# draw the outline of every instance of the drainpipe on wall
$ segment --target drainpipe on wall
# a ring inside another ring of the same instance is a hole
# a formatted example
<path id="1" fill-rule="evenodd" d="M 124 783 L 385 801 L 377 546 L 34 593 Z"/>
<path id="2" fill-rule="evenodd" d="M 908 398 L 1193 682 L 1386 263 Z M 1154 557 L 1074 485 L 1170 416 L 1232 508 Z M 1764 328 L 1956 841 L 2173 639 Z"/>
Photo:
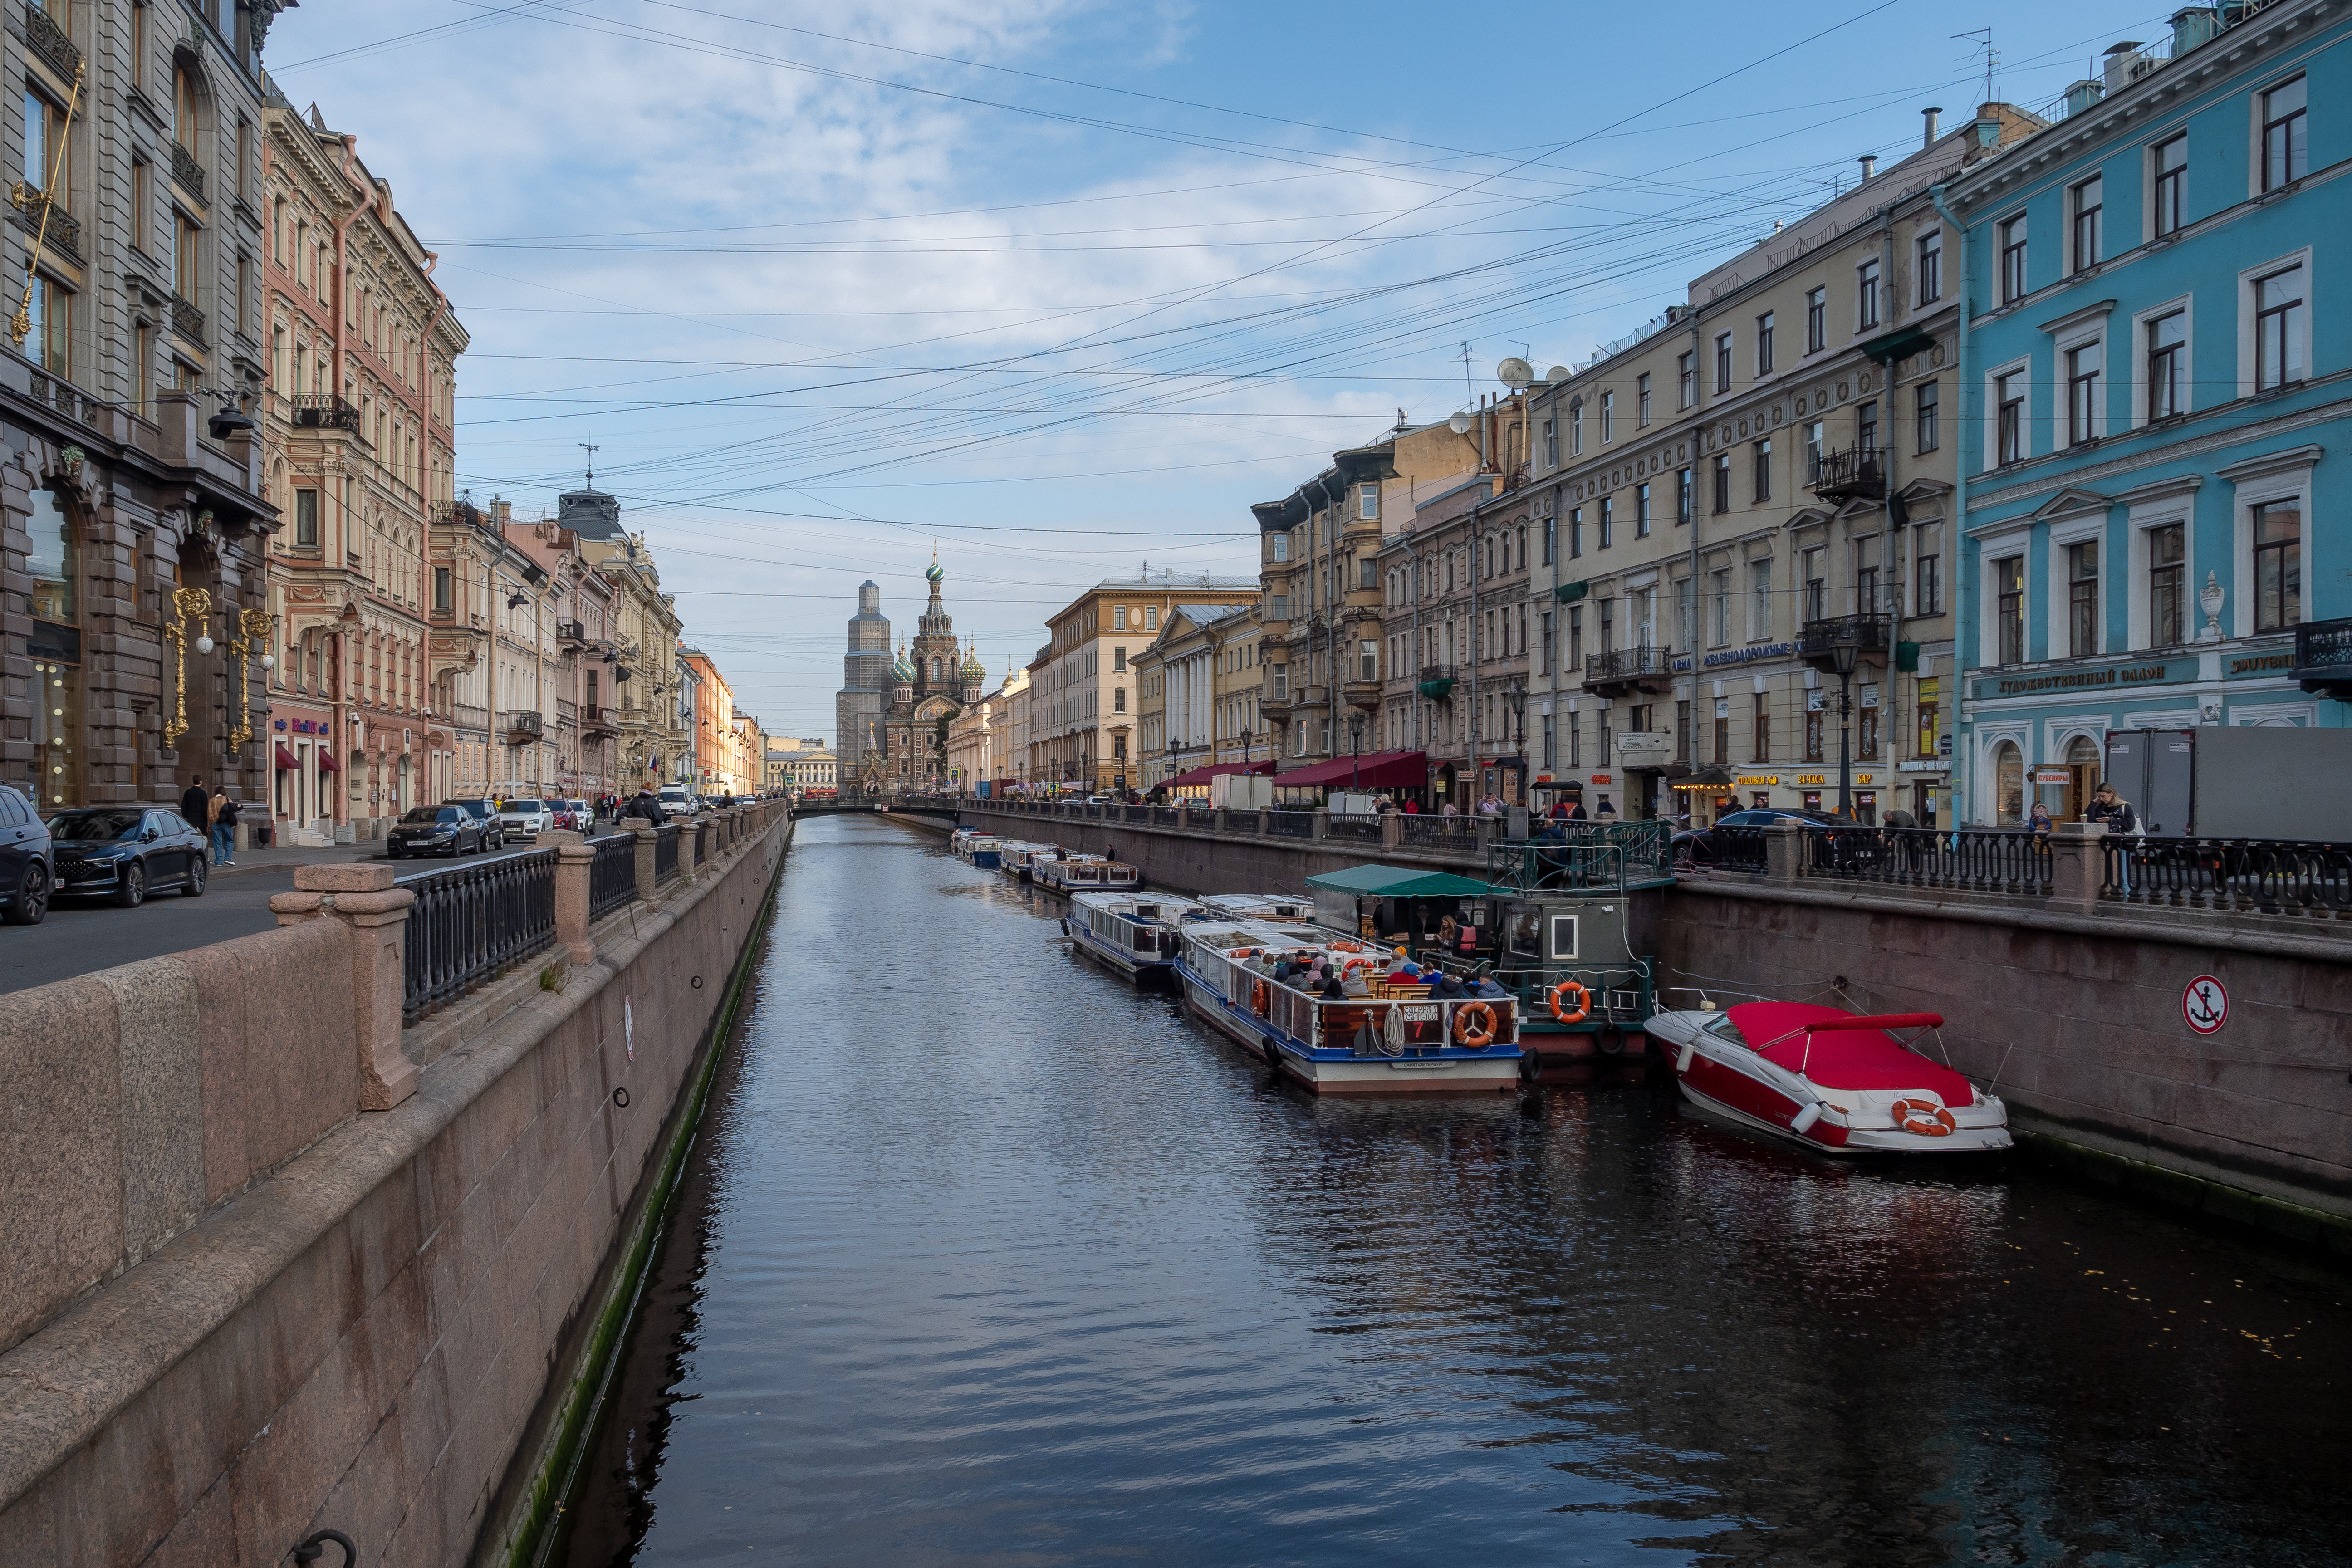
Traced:
<path id="1" fill-rule="evenodd" d="M 1929 187 L 1930 201 L 1957 240 L 1959 252 L 1955 410 L 1956 416 L 1953 503 L 1946 530 L 1956 565 L 1965 535 L 1968 476 L 1962 436 L 1968 426 L 1966 410 L 1971 374 L 1969 351 L 1972 300 L 1970 274 L 1971 253 L 1966 230 L 1946 204 L 1947 186 L 1940 183 Z M 1974 600 L 1968 591 L 1974 579 L 1973 560 L 1967 570 L 1953 573 L 1950 612 L 1955 616 L 1951 699 L 1943 710 L 1943 721 L 1954 735 L 1954 750 L 1945 788 L 1951 826 L 1958 826 L 1966 791 L 1960 786 L 1968 770 L 1962 767 L 1957 739 L 1961 697 L 1961 649 Z"/>

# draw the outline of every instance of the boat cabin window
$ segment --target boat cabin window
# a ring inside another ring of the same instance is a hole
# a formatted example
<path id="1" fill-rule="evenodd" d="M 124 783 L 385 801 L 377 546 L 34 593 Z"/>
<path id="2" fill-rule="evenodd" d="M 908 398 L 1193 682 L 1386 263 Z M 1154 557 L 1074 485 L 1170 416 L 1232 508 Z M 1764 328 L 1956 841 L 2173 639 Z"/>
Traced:
<path id="1" fill-rule="evenodd" d="M 1573 914 L 1555 914 L 1550 917 L 1549 957 L 1554 960 L 1574 961 L 1580 958 L 1579 943 L 1580 917 Z"/>
<path id="2" fill-rule="evenodd" d="M 1511 956 L 1540 961 L 1544 955 L 1541 950 L 1542 919 L 1539 911 L 1532 909 L 1519 909 L 1512 911 L 1505 924 L 1507 950 Z"/>

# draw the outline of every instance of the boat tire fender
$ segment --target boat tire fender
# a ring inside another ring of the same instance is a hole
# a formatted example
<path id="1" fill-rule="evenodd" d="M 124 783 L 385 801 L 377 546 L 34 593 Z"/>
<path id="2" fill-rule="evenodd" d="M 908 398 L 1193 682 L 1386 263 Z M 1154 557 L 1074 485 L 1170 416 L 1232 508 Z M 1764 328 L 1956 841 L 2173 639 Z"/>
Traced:
<path id="1" fill-rule="evenodd" d="M 1454 1036 L 1459 1045 L 1471 1049 L 1483 1048 L 1493 1042 L 1497 1026 L 1496 1014 L 1492 1005 L 1483 1001 L 1471 1001 L 1457 1006 L 1454 1016 Z M 1474 1025 L 1471 1020 L 1474 1014 L 1483 1016 L 1483 1025 Z"/>
<path id="2" fill-rule="evenodd" d="M 1549 1009 L 1556 1021 L 1563 1025 L 1572 1025 L 1584 1022 L 1591 1014 L 1591 992 L 1580 983 L 1572 979 L 1563 981 L 1550 989 L 1547 994 Z M 1564 1005 L 1564 998 L 1572 994 L 1575 1000 L 1572 1013 Z"/>

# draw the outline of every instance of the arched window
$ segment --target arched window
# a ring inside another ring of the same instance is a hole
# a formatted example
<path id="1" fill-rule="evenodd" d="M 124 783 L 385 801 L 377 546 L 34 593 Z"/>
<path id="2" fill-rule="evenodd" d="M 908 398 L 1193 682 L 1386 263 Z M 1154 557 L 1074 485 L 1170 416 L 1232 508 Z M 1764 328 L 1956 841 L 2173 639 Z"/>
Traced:
<path id="1" fill-rule="evenodd" d="M 79 549 L 73 520 L 51 490 L 45 488 L 31 491 L 27 556 L 33 628 L 27 642 L 33 688 L 30 718 L 32 796 L 44 811 L 83 804 L 80 751 L 82 682 L 78 595 Z"/>
<path id="2" fill-rule="evenodd" d="M 185 65 L 182 63 L 174 66 L 174 135 L 181 147 L 193 155 L 197 153 L 197 102 L 194 82 Z"/>
<path id="3" fill-rule="evenodd" d="M 2008 826 L 2021 823 L 2025 817 L 2024 774 L 2021 752 L 2014 742 L 2003 741 L 1996 746 L 1993 758 L 1994 791 L 1998 823 Z"/>

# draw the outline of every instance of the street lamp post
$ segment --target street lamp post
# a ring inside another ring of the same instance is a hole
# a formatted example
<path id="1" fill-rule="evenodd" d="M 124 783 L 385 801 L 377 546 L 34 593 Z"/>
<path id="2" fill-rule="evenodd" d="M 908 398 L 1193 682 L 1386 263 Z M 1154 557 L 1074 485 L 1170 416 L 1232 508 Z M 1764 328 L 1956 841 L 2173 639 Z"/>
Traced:
<path id="1" fill-rule="evenodd" d="M 1528 694 L 1524 677 L 1515 677 L 1506 695 L 1514 719 L 1514 756 L 1517 804 L 1523 807 L 1527 805 L 1528 769 L 1524 743 L 1524 710 Z"/>
<path id="2" fill-rule="evenodd" d="M 1852 820 L 1851 755 L 1851 678 L 1858 661 L 1859 647 L 1854 639 L 1841 639 L 1831 647 L 1834 668 L 1840 679 L 1840 769 L 1839 816 Z"/>
<path id="3" fill-rule="evenodd" d="M 1350 713 L 1349 721 L 1351 739 L 1351 788 L 1360 788 L 1360 746 L 1365 720 L 1363 713 L 1359 710 Z"/>

